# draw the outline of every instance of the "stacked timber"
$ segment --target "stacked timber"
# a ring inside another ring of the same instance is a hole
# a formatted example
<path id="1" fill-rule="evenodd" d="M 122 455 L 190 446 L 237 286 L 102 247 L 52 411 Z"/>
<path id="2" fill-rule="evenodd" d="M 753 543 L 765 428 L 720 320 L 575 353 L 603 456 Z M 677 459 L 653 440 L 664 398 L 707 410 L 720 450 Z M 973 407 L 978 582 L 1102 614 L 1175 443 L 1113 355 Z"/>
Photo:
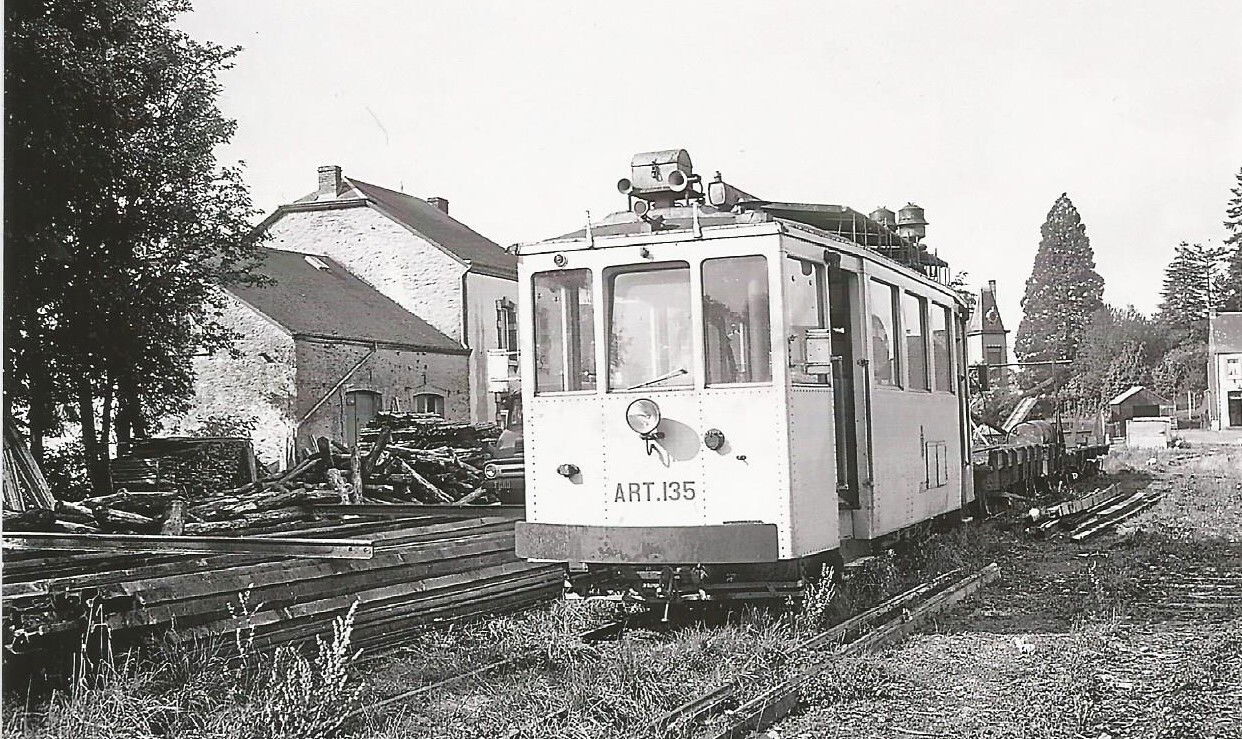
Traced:
<path id="1" fill-rule="evenodd" d="M 484 516 L 455 520 L 431 515 L 421 518 L 342 523 L 297 531 L 297 540 L 281 533 L 264 539 L 264 553 L 238 553 L 174 554 L 157 550 L 134 553 L 8 549 L 3 562 L 3 627 L 5 648 L 16 652 L 45 648 L 69 648 L 80 642 L 89 622 L 107 626 L 115 643 L 135 644 L 152 635 L 168 632 L 182 638 L 252 635 L 258 649 L 302 641 L 331 631 L 332 620 L 358 602 L 354 639 L 363 648 L 393 644 L 429 622 L 517 609 L 558 595 L 564 575 L 562 566 L 521 562 L 513 552 L 513 520 Z M 369 544 L 374 552 L 362 559 L 354 552 L 343 558 L 311 557 L 297 551 L 308 535 Z"/>
<path id="2" fill-rule="evenodd" d="M 6 417 L 3 432 L 3 527 L 13 530 L 34 529 L 48 525 L 54 518 L 53 510 L 55 501 L 47 482 L 24 441 Z"/>
<path id="3" fill-rule="evenodd" d="M 359 452 L 362 457 L 363 496 L 377 502 L 458 503 L 490 503 L 496 500 L 483 488 L 484 476 L 482 469 L 488 458 L 486 446 L 497 439 L 501 430 L 494 424 L 476 424 L 448 421 L 433 414 L 388 412 L 379 414 L 359 436 Z"/>
<path id="4" fill-rule="evenodd" d="M 44 481 L 38 495 L 19 492 L 29 487 L 9 485 L 9 470 L 19 473 L 28 468 L 38 473 L 34 460 L 8 465 L 9 445 L 6 440 L 5 525 L 13 530 L 95 533 L 238 535 L 290 531 L 312 525 L 315 519 L 307 507 L 323 503 L 491 504 L 498 501 L 483 487 L 487 445 L 500 435 L 496 425 L 447 421 L 433 414 L 383 413 L 363 432 L 355 450 L 322 438 L 291 469 L 258 477 L 248 439 L 148 439 L 131 442 L 112 466 L 117 493 L 74 502 L 54 500 Z M 10 511 L 9 497 L 29 499 L 37 506 Z M 220 487 L 220 480 L 232 480 L 229 487 Z M 200 480 L 187 476 L 197 472 L 205 476 Z"/>

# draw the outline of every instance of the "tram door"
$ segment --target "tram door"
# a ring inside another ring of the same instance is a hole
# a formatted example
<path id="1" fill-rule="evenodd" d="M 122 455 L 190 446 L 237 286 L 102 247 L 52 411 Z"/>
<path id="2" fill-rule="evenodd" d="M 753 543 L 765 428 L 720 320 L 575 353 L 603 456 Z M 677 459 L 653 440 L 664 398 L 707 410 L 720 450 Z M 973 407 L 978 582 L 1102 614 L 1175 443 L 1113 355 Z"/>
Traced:
<path id="1" fill-rule="evenodd" d="M 859 506 L 857 437 L 855 420 L 855 407 L 853 329 L 855 317 L 853 295 L 857 287 L 857 276 L 853 273 L 830 266 L 828 273 L 828 284 L 832 337 L 832 358 L 834 398 L 835 452 L 839 498 L 853 509 Z"/>

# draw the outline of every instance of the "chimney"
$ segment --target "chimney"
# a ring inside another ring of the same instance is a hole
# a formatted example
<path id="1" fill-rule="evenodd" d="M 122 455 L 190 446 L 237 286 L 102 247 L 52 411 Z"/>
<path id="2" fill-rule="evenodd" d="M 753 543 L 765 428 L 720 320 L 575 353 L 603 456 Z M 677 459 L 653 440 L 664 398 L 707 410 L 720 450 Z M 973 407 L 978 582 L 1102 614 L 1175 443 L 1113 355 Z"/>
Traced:
<path id="1" fill-rule="evenodd" d="M 988 291 L 994 295 L 995 295 L 996 291 L 996 280 L 992 279 L 993 280 L 988 280 Z"/>
<path id="2" fill-rule="evenodd" d="M 342 178 L 342 171 L 340 166 L 334 165 L 326 165 L 318 167 L 318 183 L 317 200 L 334 199 L 339 195 Z"/>
<path id="3" fill-rule="evenodd" d="M 447 215 L 449 212 L 449 202 L 446 198 L 438 196 L 427 197 L 425 201 Z"/>

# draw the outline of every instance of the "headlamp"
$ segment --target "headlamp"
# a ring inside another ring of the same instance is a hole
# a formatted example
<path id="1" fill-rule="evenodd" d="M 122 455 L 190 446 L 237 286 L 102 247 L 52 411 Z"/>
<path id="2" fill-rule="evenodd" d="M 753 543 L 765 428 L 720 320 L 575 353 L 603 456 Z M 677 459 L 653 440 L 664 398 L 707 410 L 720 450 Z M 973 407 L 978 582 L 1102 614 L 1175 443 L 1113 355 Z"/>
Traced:
<path id="1" fill-rule="evenodd" d="M 655 431 L 661 420 L 661 414 L 658 405 L 650 399 L 643 398 L 633 401 L 626 409 L 626 420 L 631 429 L 641 435 L 648 435 Z"/>

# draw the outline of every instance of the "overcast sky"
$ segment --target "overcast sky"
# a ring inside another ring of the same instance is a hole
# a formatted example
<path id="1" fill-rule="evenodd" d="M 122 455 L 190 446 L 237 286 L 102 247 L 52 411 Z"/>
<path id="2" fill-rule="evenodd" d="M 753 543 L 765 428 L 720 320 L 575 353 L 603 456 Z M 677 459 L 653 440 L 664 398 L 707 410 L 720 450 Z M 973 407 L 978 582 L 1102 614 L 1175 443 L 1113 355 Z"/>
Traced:
<path id="1" fill-rule="evenodd" d="M 1220 242 L 1228 192 L 1242 161 L 1242 2 L 722 2 L 327 2 L 320 0 L 200 0 L 182 25 L 198 38 L 245 47 L 224 82 L 221 106 L 240 126 L 223 160 L 243 160 L 256 204 L 267 212 L 314 189 L 317 165 L 341 164 L 347 176 L 421 196 L 447 196 L 454 216 L 503 245 L 552 236 L 582 226 L 586 209 L 599 216 L 626 206 L 614 186 L 635 151 L 685 147 L 705 177 L 720 169 L 726 180 L 766 199 L 844 204 L 864 212 L 913 200 L 927 209 L 929 243 L 976 284 L 996 278 L 1007 327 L 1017 330 L 1020 297 L 1038 244 L 1040 225 L 1057 195 L 1067 191 L 1084 218 L 1109 302 L 1152 311 L 1158 302 L 1161 271 L 1177 241 Z"/>

